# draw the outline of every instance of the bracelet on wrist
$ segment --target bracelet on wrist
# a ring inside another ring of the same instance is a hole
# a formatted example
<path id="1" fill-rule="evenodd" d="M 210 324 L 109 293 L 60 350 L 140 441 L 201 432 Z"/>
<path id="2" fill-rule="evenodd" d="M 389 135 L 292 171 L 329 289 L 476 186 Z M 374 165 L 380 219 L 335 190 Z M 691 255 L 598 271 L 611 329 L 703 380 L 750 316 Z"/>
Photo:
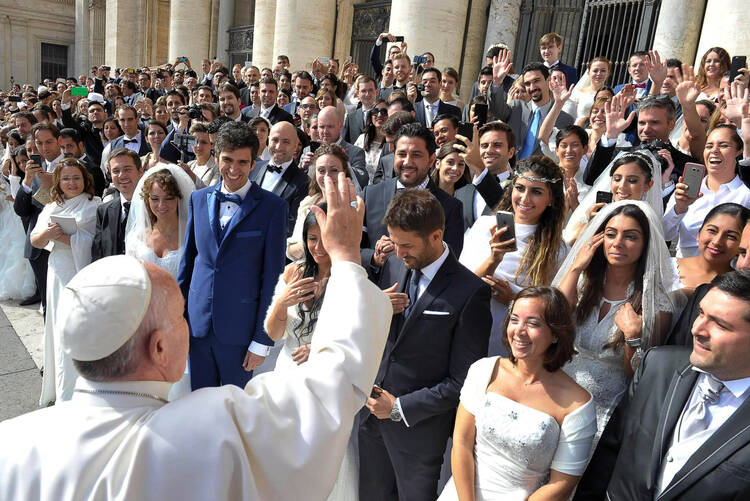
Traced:
<path id="1" fill-rule="evenodd" d="M 625 342 L 629 347 L 634 348 L 639 348 L 641 345 L 642 340 L 641 336 L 636 338 L 627 338 L 626 337 Z"/>

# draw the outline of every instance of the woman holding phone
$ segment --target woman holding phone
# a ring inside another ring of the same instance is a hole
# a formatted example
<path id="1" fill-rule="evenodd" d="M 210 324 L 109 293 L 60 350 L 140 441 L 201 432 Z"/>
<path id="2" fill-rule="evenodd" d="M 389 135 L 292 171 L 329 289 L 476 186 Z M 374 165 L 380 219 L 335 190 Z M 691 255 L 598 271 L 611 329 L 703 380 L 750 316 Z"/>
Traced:
<path id="1" fill-rule="evenodd" d="M 695 164 L 686 164 L 684 174 L 679 180 L 665 210 L 663 221 L 665 237 L 668 241 L 677 240 L 677 257 L 691 257 L 699 254 L 697 238 L 699 230 L 709 211 L 719 203 L 733 202 L 750 208 L 750 190 L 737 174 L 737 157 L 744 152 L 746 159 L 750 154 L 750 114 L 745 110 L 743 118 L 743 128 L 744 142 L 740 137 L 735 126 L 722 124 L 716 126 L 709 133 L 704 150 L 705 176 L 701 179 L 695 176 L 686 180 L 686 176 L 694 168 L 699 171 L 702 166 Z"/>
<path id="2" fill-rule="evenodd" d="M 507 313 L 508 305 L 515 294 L 528 285 L 549 285 L 559 264 L 567 254 L 567 247 L 561 237 L 565 204 L 563 185 L 563 174 L 559 166 L 547 157 L 533 156 L 519 162 L 510 181 L 511 189 L 507 189 L 499 204 L 497 214 L 479 217 L 465 236 L 464 248 L 459 261 L 492 287 L 491 309 L 493 318 L 489 355 L 495 355 L 503 353 L 501 339 L 502 325 Z"/>
<path id="3" fill-rule="evenodd" d="M 67 401 L 72 397 L 77 372 L 73 366 L 71 358 L 63 350 L 55 328 L 57 314 L 62 312 L 59 307 L 60 296 L 67 283 L 79 271 L 91 262 L 91 246 L 96 227 L 96 211 L 101 199 L 94 195 L 94 181 L 84 165 L 76 159 L 66 158 L 58 163 L 53 174 L 53 183 L 50 191 L 51 201 L 44 207 L 30 236 L 30 242 L 34 247 L 49 250 L 47 281 L 47 304 L 45 321 L 44 368 L 40 406 L 45 406 L 53 402 Z M 74 221 L 75 231 L 67 234 L 59 223 L 55 221 L 57 215 Z"/>

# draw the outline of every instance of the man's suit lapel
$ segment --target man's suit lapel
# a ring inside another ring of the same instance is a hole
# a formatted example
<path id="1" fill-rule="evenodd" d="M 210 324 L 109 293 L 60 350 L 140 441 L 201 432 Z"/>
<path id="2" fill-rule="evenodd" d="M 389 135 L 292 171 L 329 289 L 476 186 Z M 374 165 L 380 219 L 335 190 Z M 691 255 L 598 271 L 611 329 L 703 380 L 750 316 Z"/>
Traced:
<path id="1" fill-rule="evenodd" d="M 221 234 L 219 223 L 219 202 L 216 193 L 221 190 L 222 182 L 218 182 L 212 189 L 206 191 L 209 224 L 214 235 L 217 244 L 220 242 Z"/>
<path id="2" fill-rule="evenodd" d="M 666 398 L 667 405 L 662 407 L 658 421 L 658 426 L 650 460 L 650 487 L 655 486 L 661 463 L 665 455 L 678 420 L 686 403 L 690 396 L 698 374 L 688 366 L 680 371 L 674 373 Z"/>
<path id="3" fill-rule="evenodd" d="M 721 464 L 725 462 L 729 456 L 736 452 L 740 448 L 746 446 L 750 441 L 750 400 L 746 400 L 722 426 L 717 429 L 687 461 L 681 470 L 677 472 L 671 482 L 657 499 L 667 501 L 674 499 L 684 493 L 691 485 Z"/>
<path id="4" fill-rule="evenodd" d="M 284 192 L 293 178 L 296 172 L 297 167 L 294 161 L 284 172 L 281 178 L 274 188 L 272 192 L 279 197 L 284 198 L 283 195 Z"/>
<path id="5" fill-rule="evenodd" d="M 451 284 L 451 277 L 455 270 L 456 260 L 449 251 L 447 258 L 436 274 L 434 278 L 419 298 L 404 323 L 394 346 L 394 350 L 398 344 L 425 309 L 432 304 L 435 299 Z"/>
<path id="6" fill-rule="evenodd" d="M 264 176 L 266 172 L 268 163 L 266 162 L 259 166 L 256 162 L 256 167 L 252 170 L 249 176 L 249 179 L 254 182 L 259 186 L 261 185 Z"/>
<path id="7" fill-rule="evenodd" d="M 120 196 L 118 192 L 108 208 L 108 218 L 110 222 L 108 226 L 110 240 L 112 243 L 112 251 L 117 254 L 118 251 L 118 245 L 120 229 L 121 226 L 127 222 L 121 220 L 121 207 Z"/>
<path id="8" fill-rule="evenodd" d="M 253 183 L 250 188 L 238 210 L 227 224 L 222 242 L 226 241 L 236 227 L 257 205 L 261 189 L 257 184 Z"/>

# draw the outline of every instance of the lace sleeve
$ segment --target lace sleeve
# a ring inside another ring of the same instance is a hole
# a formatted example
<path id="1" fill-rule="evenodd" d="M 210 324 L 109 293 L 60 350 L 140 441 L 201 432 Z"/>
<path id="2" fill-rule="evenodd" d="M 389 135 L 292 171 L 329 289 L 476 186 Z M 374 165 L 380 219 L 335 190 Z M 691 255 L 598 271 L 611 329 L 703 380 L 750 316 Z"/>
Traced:
<path id="1" fill-rule="evenodd" d="M 588 402 L 565 417 L 562 424 L 556 452 L 551 463 L 551 469 L 565 474 L 577 476 L 582 475 L 588 463 L 592 442 L 597 431 L 595 406 L 592 397 Z"/>

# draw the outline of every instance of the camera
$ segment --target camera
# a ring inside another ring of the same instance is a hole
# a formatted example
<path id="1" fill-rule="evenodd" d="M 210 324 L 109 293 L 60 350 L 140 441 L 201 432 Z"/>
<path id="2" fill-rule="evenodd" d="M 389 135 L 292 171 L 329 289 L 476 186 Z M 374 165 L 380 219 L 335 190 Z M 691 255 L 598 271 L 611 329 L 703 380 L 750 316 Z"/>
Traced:
<path id="1" fill-rule="evenodd" d="M 191 105 L 187 110 L 189 118 L 192 120 L 204 120 L 202 113 L 202 109 L 199 106 L 195 105 Z"/>
<path id="2" fill-rule="evenodd" d="M 417 91 L 421 93 L 422 92 L 425 90 L 425 85 L 423 84 L 416 84 Z"/>
<path id="3" fill-rule="evenodd" d="M 666 159 L 659 155 L 658 156 L 658 151 L 665 149 L 670 150 L 670 146 L 667 142 L 657 139 L 646 143 L 641 143 L 639 150 L 645 150 L 649 151 L 654 154 L 654 155 L 661 165 L 662 172 L 663 171 L 668 168 L 668 163 Z"/>
<path id="4" fill-rule="evenodd" d="M 414 56 L 412 64 L 417 65 L 424 64 L 428 62 L 428 60 L 427 56 L 421 55 L 417 55 L 419 56 Z"/>

